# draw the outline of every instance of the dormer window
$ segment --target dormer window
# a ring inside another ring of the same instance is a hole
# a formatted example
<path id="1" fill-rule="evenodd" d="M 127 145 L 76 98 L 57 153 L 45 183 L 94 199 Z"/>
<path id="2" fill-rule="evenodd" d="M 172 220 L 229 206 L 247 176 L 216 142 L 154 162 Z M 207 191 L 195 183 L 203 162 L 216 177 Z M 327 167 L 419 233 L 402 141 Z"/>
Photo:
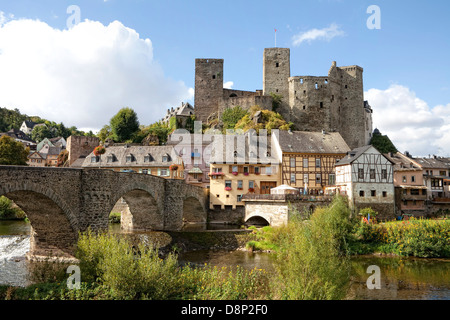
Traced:
<path id="1" fill-rule="evenodd" d="M 153 157 L 149 154 L 147 155 L 145 155 L 144 158 L 144 162 L 148 163 L 149 162 L 153 161 Z"/>
<path id="2" fill-rule="evenodd" d="M 126 158 L 126 162 L 131 162 L 135 161 L 135 157 L 131 154 L 129 155 L 127 155 Z"/>
<path id="3" fill-rule="evenodd" d="M 168 155 L 164 155 L 163 157 L 162 155 L 162 162 L 168 162 L 169 160 L 169 159 Z"/>
<path id="4" fill-rule="evenodd" d="M 117 159 L 115 155 L 113 154 L 109 155 L 107 157 L 107 163 L 111 163 L 117 161 Z"/>
<path id="5" fill-rule="evenodd" d="M 99 162 L 99 158 L 101 157 L 97 156 L 92 156 L 91 159 L 91 163 L 95 163 Z"/>

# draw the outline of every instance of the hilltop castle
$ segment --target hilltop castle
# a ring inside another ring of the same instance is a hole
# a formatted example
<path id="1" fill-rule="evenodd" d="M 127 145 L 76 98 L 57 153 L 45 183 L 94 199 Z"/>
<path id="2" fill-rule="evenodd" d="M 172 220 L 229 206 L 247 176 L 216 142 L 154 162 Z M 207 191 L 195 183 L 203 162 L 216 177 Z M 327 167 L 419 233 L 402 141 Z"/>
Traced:
<path id="1" fill-rule="evenodd" d="M 294 123 L 296 130 L 307 131 L 320 131 L 339 132 L 351 149 L 369 144 L 372 131 L 372 110 L 369 104 L 364 100 L 363 87 L 363 69 L 358 66 L 337 67 L 336 62 L 333 62 L 327 76 L 290 76 L 290 48 L 265 48 L 263 62 L 263 90 L 246 91 L 223 88 L 223 59 L 195 59 L 195 93 L 194 104 L 197 120 L 205 122 L 218 117 L 227 108 L 237 106 L 247 109 L 254 105 L 258 105 L 264 109 L 272 109 L 272 94 L 281 96 L 281 102 L 277 110 L 286 120 Z"/>

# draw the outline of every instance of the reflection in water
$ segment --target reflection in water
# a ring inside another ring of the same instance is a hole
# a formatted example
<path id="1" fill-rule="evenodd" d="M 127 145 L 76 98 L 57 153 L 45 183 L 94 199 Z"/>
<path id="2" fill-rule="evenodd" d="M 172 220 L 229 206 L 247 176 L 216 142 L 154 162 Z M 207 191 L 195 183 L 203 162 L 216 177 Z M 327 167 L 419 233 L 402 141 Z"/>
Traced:
<path id="1" fill-rule="evenodd" d="M 389 257 L 362 256 L 351 258 L 352 271 L 351 269 L 352 283 L 348 299 L 373 300 L 436 300 L 441 299 L 450 300 L 450 259 L 424 259 Z M 24 260 L 26 253 L 29 249 L 29 236 L 30 224 L 23 222 L 0 221 L 0 285 L 4 284 L 20 286 L 27 286 L 28 267 L 29 261 Z M 178 255 L 180 264 L 202 265 L 206 263 L 220 267 L 224 266 L 231 267 L 238 265 L 250 270 L 254 268 L 263 269 L 269 272 L 274 272 L 274 255 L 267 253 L 252 253 L 245 251 L 194 251 Z M 373 264 L 380 268 L 381 289 L 368 290 L 366 282 L 371 274 L 367 273 L 367 268 Z M 120 224 L 111 225 L 110 232 L 120 232 Z M 142 232 L 139 236 L 146 236 Z M 152 238 L 149 233 L 147 237 Z"/>

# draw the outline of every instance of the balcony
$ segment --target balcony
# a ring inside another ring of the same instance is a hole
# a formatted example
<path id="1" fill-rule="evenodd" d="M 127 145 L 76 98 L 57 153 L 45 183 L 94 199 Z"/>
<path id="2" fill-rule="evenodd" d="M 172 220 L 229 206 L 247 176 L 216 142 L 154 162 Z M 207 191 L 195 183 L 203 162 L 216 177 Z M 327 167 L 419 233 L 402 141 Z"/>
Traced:
<path id="1" fill-rule="evenodd" d="M 291 194 L 244 194 L 242 200 L 245 201 L 272 201 L 276 202 L 299 201 L 309 201 L 313 202 L 318 201 L 324 201 L 331 202 L 335 196 L 328 196 L 324 195 L 320 196 L 309 195 Z"/>

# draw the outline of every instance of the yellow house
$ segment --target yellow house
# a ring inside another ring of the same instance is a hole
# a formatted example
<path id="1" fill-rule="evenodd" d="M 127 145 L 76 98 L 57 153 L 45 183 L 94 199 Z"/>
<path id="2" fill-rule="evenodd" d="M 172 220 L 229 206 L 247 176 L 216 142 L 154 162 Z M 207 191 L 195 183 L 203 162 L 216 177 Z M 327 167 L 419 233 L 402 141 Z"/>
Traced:
<path id="1" fill-rule="evenodd" d="M 280 166 L 277 154 L 271 155 L 271 150 L 260 142 L 258 147 L 262 152 L 255 151 L 254 153 L 250 150 L 248 140 L 238 142 L 239 138 L 247 137 L 247 135 L 236 136 L 231 146 L 229 141 L 214 141 L 211 154 L 210 169 L 210 209 L 235 209 L 245 205 L 242 199 L 243 195 L 248 194 L 270 194 L 270 189 L 280 185 Z M 217 152 L 222 149 L 224 152 Z"/>

